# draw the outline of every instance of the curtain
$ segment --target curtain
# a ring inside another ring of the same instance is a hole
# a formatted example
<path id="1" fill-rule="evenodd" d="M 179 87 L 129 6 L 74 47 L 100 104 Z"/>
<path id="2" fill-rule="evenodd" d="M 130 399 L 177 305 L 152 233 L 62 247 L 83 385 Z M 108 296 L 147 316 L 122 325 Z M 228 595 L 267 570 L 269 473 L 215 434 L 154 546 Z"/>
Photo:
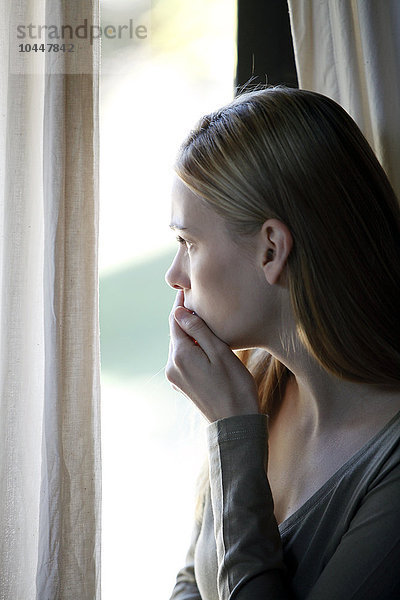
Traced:
<path id="1" fill-rule="evenodd" d="M 400 170 L 398 166 L 400 155 L 400 40 L 400 2 L 396 0 L 387 0 L 379 2 L 375 0 L 288 0 L 297 69 L 300 87 L 325 94 L 341 104 L 356 121 L 373 148 L 388 176 L 398 196 L 400 197 Z"/>
<path id="2" fill-rule="evenodd" d="M 50 26 L 70 25 L 72 33 L 79 24 L 99 24 L 98 0 L 73 2 L 66 0 L 2 0 L 0 9 L 0 412 L 0 600 L 91 600 L 100 598 L 100 512 L 99 357 L 97 250 L 98 236 L 98 97 L 99 45 L 86 38 L 74 39 L 74 52 L 49 51 L 47 43 L 63 42 L 49 36 Z M 45 44 L 48 49 L 21 52 L 19 44 Z M 38 24 L 48 26 L 47 38 L 38 39 Z"/>

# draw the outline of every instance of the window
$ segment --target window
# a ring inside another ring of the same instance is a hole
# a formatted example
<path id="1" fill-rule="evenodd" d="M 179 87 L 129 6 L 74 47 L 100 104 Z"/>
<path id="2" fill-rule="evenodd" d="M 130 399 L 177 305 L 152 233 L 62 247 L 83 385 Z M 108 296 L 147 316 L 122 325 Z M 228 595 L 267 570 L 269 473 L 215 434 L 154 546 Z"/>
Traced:
<path id="1" fill-rule="evenodd" d="M 171 592 L 177 571 L 183 564 L 193 522 L 196 478 L 204 458 L 203 429 L 205 424 L 187 400 L 172 390 L 163 376 L 168 350 L 168 315 L 175 295 L 164 282 L 164 274 L 173 257 L 176 243 L 169 229 L 169 200 L 173 161 L 181 141 L 202 114 L 230 101 L 234 93 L 236 6 L 230 0 L 160 0 L 153 2 L 102 0 L 102 25 L 111 35 L 102 39 L 101 126 L 100 306 L 101 310 L 103 480 L 103 598 L 166 598 Z M 139 26 L 147 27 L 148 36 L 141 39 L 127 36 Z"/>

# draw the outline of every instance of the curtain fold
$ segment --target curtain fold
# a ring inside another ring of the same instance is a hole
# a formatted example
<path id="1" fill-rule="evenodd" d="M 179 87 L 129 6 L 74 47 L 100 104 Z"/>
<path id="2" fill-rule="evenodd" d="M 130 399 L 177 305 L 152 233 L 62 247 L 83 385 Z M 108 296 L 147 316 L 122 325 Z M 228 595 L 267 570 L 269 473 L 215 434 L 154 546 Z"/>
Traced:
<path id="1" fill-rule="evenodd" d="M 87 19 L 89 24 L 99 25 L 98 1 L 37 0 L 15 3 L 11 0 L 3 0 L 1 10 L 0 48 L 3 52 L 0 76 L 0 277 L 1 285 L 0 308 L 0 495 L 0 600 L 99 600 L 100 593 L 100 414 L 97 245 L 98 241 L 98 110 L 99 44 L 77 39 L 74 54 L 18 53 L 17 25 L 31 23 L 69 25 L 75 27 Z"/>
<path id="2" fill-rule="evenodd" d="M 400 171 L 398 167 L 400 156 L 400 138 L 398 134 L 400 125 L 400 3 L 396 0 L 386 0 L 380 3 L 373 0 L 288 0 L 296 63 L 300 87 L 325 94 L 341 104 L 356 121 L 373 148 L 388 176 L 398 196 L 400 197 Z"/>

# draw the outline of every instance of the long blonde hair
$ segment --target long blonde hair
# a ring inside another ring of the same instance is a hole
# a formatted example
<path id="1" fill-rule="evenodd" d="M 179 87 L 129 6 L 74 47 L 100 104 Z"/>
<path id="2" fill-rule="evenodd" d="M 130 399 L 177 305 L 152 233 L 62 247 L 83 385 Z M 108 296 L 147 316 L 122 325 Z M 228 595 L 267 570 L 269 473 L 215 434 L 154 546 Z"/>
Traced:
<path id="1" fill-rule="evenodd" d="M 176 164 L 176 172 L 183 182 L 226 219 L 229 229 L 237 236 L 255 233 L 268 218 L 276 218 L 284 222 L 292 233 L 294 244 L 287 264 L 289 289 L 299 334 L 303 342 L 324 368 L 342 378 L 354 381 L 398 385 L 400 378 L 400 321 L 397 317 L 400 293 L 400 215 L 399 204 L 383 170 L 356 124 L 342 108 L 326 97 L 309 91 L 280 88 L 271 88 L 243 94 L 221 109 L 202 118 L 182 145 Z M 290 373 L 280 362 L 261 350 L 243 351 L 241 357 L 258 382 L 261 408 L 267 412 L 281 396 Z"/>

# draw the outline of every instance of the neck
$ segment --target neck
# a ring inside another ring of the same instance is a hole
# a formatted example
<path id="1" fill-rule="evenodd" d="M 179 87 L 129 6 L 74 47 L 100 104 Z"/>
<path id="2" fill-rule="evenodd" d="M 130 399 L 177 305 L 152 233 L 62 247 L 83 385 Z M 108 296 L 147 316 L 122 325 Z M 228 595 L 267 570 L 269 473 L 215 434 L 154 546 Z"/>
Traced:
<path id="1" fill-rule="evenodd" d="M 328 372 L 310 354 L 302 344 L 292 344 L 292 351 L 276 357 L 286 365 L 293 374 L 287 386 L 282 405 L 282 409 L 289 411 L 294 419 L 311 433 L 319 433 L 345 427 L 352 427 L 360 423 L 373 423 L 373 427 L 378 429 L 382 426 L 400 410 L 400 389 L 386 386 L 347 381 Z"/>
<path id="2" fill-rule="evenodd" d="M 383 425 L 400 410 L 400 387 L 392 388 L 384 385 L 347 381 L 328 372 L 309 352 L 299 338 L 294 318 L 288 302 L 286 303 L 281 322 L 285 324 L 283 335 L 280 331 L 270 347 L 264 347 L 293 373 L 286 390 L 283 405 L 290 408 L 292 415 L 312 431 L 328 431 L 353 422 L 360 423 L 374 422 L 378 426 Z"/>

